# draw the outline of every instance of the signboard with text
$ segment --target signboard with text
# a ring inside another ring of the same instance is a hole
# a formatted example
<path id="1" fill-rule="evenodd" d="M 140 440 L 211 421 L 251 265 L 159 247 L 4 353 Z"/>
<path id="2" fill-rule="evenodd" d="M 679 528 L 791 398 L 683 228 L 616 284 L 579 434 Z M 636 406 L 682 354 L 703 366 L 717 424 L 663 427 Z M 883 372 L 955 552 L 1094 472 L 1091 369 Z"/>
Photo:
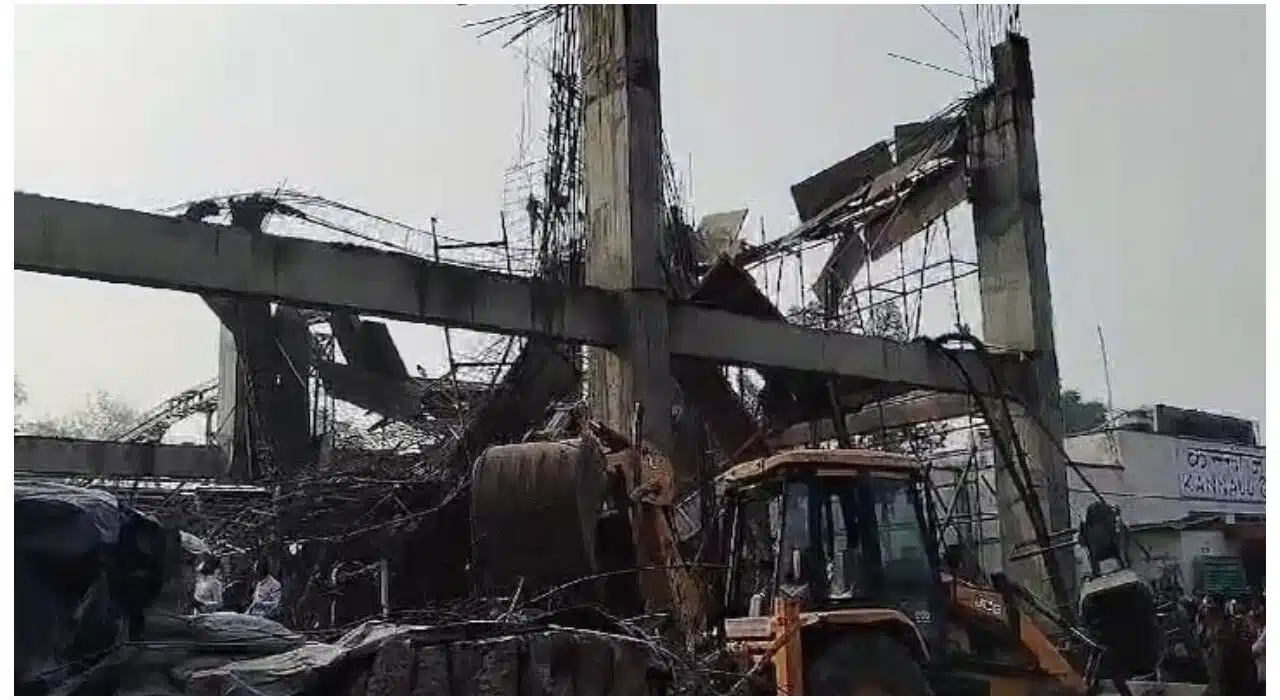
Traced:
<path id="1" fill-rule="evenodd" d="M 1179 446 L 1177 450 L 1177 463 L 1179 487 L 1179 495 L 1184 498 L 1218 501 L 1259 503 L 1265 502 L 1265 455 L 1240 451 L 1208 447 Z"/>

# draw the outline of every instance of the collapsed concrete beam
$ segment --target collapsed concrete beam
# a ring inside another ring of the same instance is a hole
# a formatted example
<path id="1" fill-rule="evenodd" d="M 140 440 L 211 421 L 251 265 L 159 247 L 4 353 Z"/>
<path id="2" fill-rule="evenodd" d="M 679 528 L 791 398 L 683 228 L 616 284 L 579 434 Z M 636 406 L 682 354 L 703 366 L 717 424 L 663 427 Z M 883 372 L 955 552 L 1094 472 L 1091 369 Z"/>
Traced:
<path id="1" fill-rule="evenodd" d="M 876 261 L 925 228 L 933 221 L 964 201 L 966 194 L 966 186 L 963 164 L 955 164 L 932 173 L 916 184 L 894 208 L 878 213 L 867 220 L 864 227 L 846 232 L 830 255 L 813 286 L 815 292 L 830 309 L 848 289 L 867 260 Z"/>
<path id="2" fill-rule="evenodd" d="M 739 266 L 755 263 L 804 241 L 824 240 L 841 233 L 846 244 L 850 236 L 856 236 L 858 227 L 876 217 L 898 208 L 899 195 L 913 187 L 927 173 L 962 162 L 962 123 L 953 117 L 918 123 L 900 124 L 895 129 L 895 162 L 884 157 L 888 145 L 879 143 L 814 176 L 792 189 L 801 221 L 797 228 L 777 239 L 742 251 L 734 260 Z M 820 212 L 814 212 L 815 202 L 828 203 Z M 796 193 L 800 187 L 806 199 Z"/>
<path id="3" fill-rule="evenodd" d="M 320 360 L 315 366 L 316 370 L 327 389 L 334 397 L 394 420 L 413 422 L 422 415 L 426 388 L 417 382 L 399 380 L 379 375 L 353 366 Z"/>
<path id="4" fill-rule="evenodd" d="M 961 417 L 970 414 L 975 408 L 969 396 L 962 394 L 930 394 L 914 394 L 863 409 L 847 415 L 844 420 L 849 433 L 853 435 L 874 433 L 882 429 L 896 429 L 918 424 Z M 805 423 L 793 426 L 768 442 L 774 450 L 808 444 L 815 439 L 810 424 Z M 835 439 L 836 435 L 832 419 L 826 419 L 817 422 L 816 441 L 821 442 Z"/>
<path id="5" fill-rule="evenodd" d="M 760 438 L 760 427 L 756 419 L 745 408 L 740 397 L 733 390 L 715 362 L 690 358 L 676 358 L 671 365 L 672 374 L 680 388 L 696 406 L 715 441 L 726 454 L 744 459 L 767 456 L 767 448 Z M 702 279 L 689 296 L 692 302 L 759 318 L 780 319 L 781 315 L 768 299 L 760 293 L 750 275 L 722 259 Z M 767 375 L 768 380 L 784 383 L 788 376 L 781 373 Z"/>
<path id="6" fill-rule="evenodd" d="M 489 385 L 475 382 L 455 382 L 445 379 L 395 378 L 342 363 L 319 361 L 315 366 L 320 377 L 334 397 L 388 418 L 416 425 L 432 417 L 440 418 L 442 413 L 448 417 L 464 412 L 466 407 L 483 398 L 489 391 Z"/>
<path id="7" fill-rule="evenodd" d="M 256 234 L 233 228 L 15 192 L 15 269 L 159 288 L 277 300 L 293 306 L 349 310 L 408 321 L 616 348 L 623 334 L 620 298 L 616 293 L 592 287 L 575 287 L 447 264 L 362 247 Z M 877 338 L 809 329 L 774 320 L 756 319 L 685 303 L 672 303 L 669 310 L 670 353 L 728 364 L 861 378 L 951 392 L 967 390 L 965 382 L 945 360 L 920 343 L 899 343 Z M 975 354 L 961 353 L 979 392 L 992 394 L 992 384 Z M 997 364 L 1008 365 L 1011 359 L 996 357 Z"/>
<path id="8" fill-rule="evenodd" d="M 388 331 L 386 324 L 362 319 L 348 311 L 337 311 L 328 315 L 328 323 L 348 365 L 381 375 L 397 379 L 404 379 L 409 377 L 404 361 Z"/>
<path id="9" fill-rule="evenodd" d="M 892 168 L 895 163 L 888 142 L 881 141 L 812 176 L 792 186 L 791 194 L 801 221 L 805 223 L 816 218 L 829 208 L 843 200 L 852 193 L 857 192 L 878 176 Z"/>
<path id="10" fill-rule="evenodd" d="M 748 212 L 747 208 L 731 211 L 714 213 L 703 217 L 691 238 L 697 265 L 712 266 L 722 256 L 734 257 L 741 251 L 742 245 L 741 230 Z"/>
<path id="11" fill-rule="evenodd" d="M 673 376 L 681 390 L 697 410 L 709 429 L 712 437 L 725 453 L 745 459 L 763 456 L 768 453 L 760 450 L 765 446 L 760 439 L 757 422 L 744 408 L 740 399 L 715 365 L 695 360 L 680 359 L 672 362 L 671 369 Z"/>

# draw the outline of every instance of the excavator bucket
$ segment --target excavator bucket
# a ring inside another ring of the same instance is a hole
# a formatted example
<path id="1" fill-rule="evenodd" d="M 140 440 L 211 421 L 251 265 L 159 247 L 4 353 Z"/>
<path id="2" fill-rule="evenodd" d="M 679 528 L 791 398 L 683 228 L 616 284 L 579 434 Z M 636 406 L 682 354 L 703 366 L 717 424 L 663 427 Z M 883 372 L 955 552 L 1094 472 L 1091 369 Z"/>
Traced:
<path id="1" fill-rule="evenodd" d="M 490 447 L 475 461 L 472 471 L 471 504 L 472 545 L 471 570 L 473 585 L 482 595 L 513 595 L 517 589 L 528 597 L 598 573 L 596 549 L 597 528 L 607 485 L 605 458 L 594 439 L 576 439 L 553 442 L 532 442 Z M 592 581 L 572 589 L 573 593 L 595 594 Z"/>
<path id="2" fill-rule="evenodd" d="M 1080 598 L 1080 618 L 1105 651 L 1099 675 L 1105 677 L 1134 677 L 1154 672 L 1160 656 L 1161 643 L 1153 591 L 1147 583 L 1130 568 L 1123 568 L 1088 580 L 1082 584 Z"/>

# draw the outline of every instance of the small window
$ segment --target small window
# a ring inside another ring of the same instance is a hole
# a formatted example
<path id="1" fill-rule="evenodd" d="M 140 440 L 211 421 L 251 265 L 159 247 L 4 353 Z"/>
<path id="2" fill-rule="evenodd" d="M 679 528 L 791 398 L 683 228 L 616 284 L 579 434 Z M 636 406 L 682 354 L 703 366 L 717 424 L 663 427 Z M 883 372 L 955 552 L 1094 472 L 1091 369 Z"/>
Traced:
<path id="1" fill-rule="evenodd" d="M 873 483 L 874 505 L 886 586 L 888 590 L 917 590 L 932 583 L 932 573 L 918 509 L 915 500 L 915 493 L 910 482 L 886 479 L 876 479 Z"/>

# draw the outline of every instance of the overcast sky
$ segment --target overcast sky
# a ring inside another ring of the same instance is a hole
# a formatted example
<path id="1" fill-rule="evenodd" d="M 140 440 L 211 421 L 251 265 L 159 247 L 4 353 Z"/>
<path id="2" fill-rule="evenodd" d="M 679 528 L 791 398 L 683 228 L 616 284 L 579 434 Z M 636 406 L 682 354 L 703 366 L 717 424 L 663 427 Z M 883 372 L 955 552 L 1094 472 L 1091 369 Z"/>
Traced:
<path id="1" fill-rule="evenodd" d="M 525 59 L 461 26 L 465 20 L 501 13 L 493 7 L 16 7 L 16 186 L 25 191 L 149 210 L 216 193 L 288 184 L 422 225 L 433 215 L 460 236 L 492 239 L 503 197 L 503 172 L 515 161 L 527 88 Z M 1095 398 L 1106 396 L 1095 326 L 1104 326 L 1117 406 L 1164 402 L 1264 419 L 1264 11 L 1263 7 L 1026 7 L 1021 12 L 1036 71 L 1038 145 L 1059 354 L 1064 382 Z M 967 73 L 964 48 L 918 6 L 731 7 L 661 7 L 663 117 L 671 148 L 682 168 L 692 164 L 693 196 L 699 213 L 746 206 L 776 234 L 795 222 L 789 185 L 891 133 L 893 124 L 926 117 L 971 86 L 963 78 L 890 58 L 889 51 Z M 71 411 L 94 389 L 107 390 L 142 408 L 216 374 L 216 319 L 196 296 L 20 273 L 16 274 L 15 369 L 28 388 L 31 414 Z M 439 367 L 438 331 L 413 329 L 395 334 L 410 366 Z M 940 18 L 961 31 L 955 7 L 935 6 Z"/>

